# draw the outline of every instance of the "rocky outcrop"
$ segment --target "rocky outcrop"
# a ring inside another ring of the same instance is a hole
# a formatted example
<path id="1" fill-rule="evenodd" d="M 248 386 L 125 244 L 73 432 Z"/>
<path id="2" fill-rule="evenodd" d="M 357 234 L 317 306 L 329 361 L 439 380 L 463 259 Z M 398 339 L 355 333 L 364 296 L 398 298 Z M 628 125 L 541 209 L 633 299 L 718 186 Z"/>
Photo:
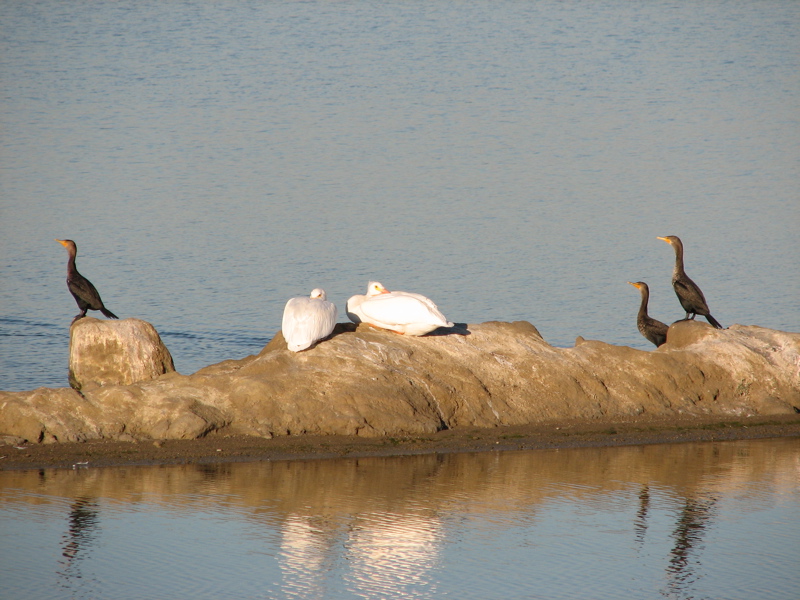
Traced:
<path id="1" fill-rule="evenodd" d="M 569 419 L 604 420 L 662 418 L 669 415 L 730 417 L 795 413 L 800 405 L 800 334 L 736 325 L 722 331 L 700 322 L 686 321 L 671 326 L 667 344 L 651 352 L 579 339 L 574 348 L 556 348 L 546 343 L 532 324 L 525 322 L 460 325 L 422 338 L 403 336 L 362 325 L 338 324 L 331 338 L 302 353 L 289 352 L 280 333 L 256 356 L 222 362 L 187 376 L 173 373 L 127 385 L 104 385 L 79 392 L 67 389 L 40 389 L 32 392 L 0 393 L 0 433 L 36 441 L 196 438 L 215 430 L 268 437 L 309 433 L 371 436 L 424 434 L 447 428 L 519 425 Z"/>
<path id="2" fill-rule="evenodd" d="M 109 321 L 86 317 L 74 322 L 70 329 L 69 370 L 69 383 L 75 390 L 84 391 L 109 384 L 124 385 L 154 379 L 166 373 L 175 371 L 172 357 L 154 327 L 149 323 L 138 319 L 130 318 L 119 321 Z"/>

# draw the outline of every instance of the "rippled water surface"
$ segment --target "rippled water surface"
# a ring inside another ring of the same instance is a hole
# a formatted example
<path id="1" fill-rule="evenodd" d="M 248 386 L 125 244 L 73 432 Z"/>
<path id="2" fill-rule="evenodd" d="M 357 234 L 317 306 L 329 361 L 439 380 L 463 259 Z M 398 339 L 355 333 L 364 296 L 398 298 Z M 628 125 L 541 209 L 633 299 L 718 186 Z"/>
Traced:
<path id="1" fill-rule="evenodd" d="M 66 254 L 53 238 L 73 238 L 79 246 L 79 269 L 97 286 L 109 308 L 122 317 L 139 317 L 156 325 L 183 374 L 222 360 L 256 354 L 278 329 L 285 300 L 321 286 L 340 307 L 370 279 L 431 296 L 452 322 L 529 319 L 553 345 L 571 345 L 577 335 L 648 349 L 634 325 L 639 293 L 625 282 L 643 280 L 652 286 L 652 315 L 668 323 L 684 316 L 670 286 L 673 253 L 657 236 L 680 234 L 687 247 L 687 271 L 704 290 L 715 317 L 727 326 L 735 322 L 800 331 L 800 276 L 797 265 L 797 231 L 800 226 L 800 3 L 787 1 L 642 2 L 315 2 L 10 0 L 0 5 L 0 390 L 66 385 L 68 326 L 77 309 L 64 284 Z"/>
<path id="2" fill-rule="evenodd" d="M 788 439 L 757 441 L 549 451 L 530 451 L 211 465 L 0 472 L 0 598 L 267 598 L 456 598 L 460 599 L 559 598 L 795 599 L 800 578 L 800 443 Z"/>

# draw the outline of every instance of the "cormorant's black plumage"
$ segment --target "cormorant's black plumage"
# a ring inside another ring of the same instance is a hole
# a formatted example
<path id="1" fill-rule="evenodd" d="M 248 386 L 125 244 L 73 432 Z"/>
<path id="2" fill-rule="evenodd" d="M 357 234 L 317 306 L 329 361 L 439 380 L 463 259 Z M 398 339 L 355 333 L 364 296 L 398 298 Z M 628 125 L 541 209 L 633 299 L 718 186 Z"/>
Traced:
<path id="1" fill-rule="evenodd" d="M 637 317 L 637 326 L 642 335 L 648 340 L 658 347 L 664 344 L 667 339 L 668 326 L 662 322 L 652 318 L 648 314 L 649 288 L 645 282 L 627 282 L 641 291 L 641 302 Z"/>
<path id="2" fill-rule="evenodd" d="M 67 285 L 69 290 L 75 299 L 78 306 L 81 311 L 73 320 L 73 323 L 86 315 L 87 310 L 99 310 L 107 317 L 113 319 L 119 318 L 104 306 L 103 302 L 98 292 L 92 283 L 78 272 L 76 265 L 77 246 L 73 240 L 56 240 L 66 248 L 69 254 L 69 258 L 67 266 Z"/>
<path id="3" fill-rule="evenodd" d="M 668 243 L 674 248 L 676 257 L 672 280 L 673 287 L 683 308 L 686 312 L 686 319 L 694 319 L 696 315 L 704 316 L 712 326 L 722 329 L 721 324 L 712 316 L 702 291 L 686 274 L 684 270 L 683 251 L 683 244 L 678 236 L 667 236 L 658 238 Z"/>

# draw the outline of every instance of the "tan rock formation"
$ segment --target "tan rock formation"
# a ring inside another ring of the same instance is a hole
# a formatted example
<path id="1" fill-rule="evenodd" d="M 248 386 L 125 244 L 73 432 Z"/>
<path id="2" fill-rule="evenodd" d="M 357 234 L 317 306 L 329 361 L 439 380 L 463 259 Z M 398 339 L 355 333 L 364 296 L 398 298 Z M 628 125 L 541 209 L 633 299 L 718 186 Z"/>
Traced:
<path id="1" fill-rule="evenodd" d="M 581 339 L 574 348 L 556 348 L 546 343 L 532 324 L 492 322 L 455 327 L 436 336 L 407 337 L 361 325 L 339 324 L 330 339 L 303 353 L 289 352 L 280 333 L 257 355 L 209 366 L 190 376 L 174 373 L 128 385 L 107 385 L 84 391 L 41 389 L 32 392 L 0 393 L 0 434 L 41 441 L 96 439 L 196 438 L 214 430 L 267 437 L 308 433 L 383 436 L 419 435 L 447 428 L 520 425 L 570 419 L 605 420 L 663 418 L 671 415 L 727 417 L 792 413 L 800 406 L 800 335 L 738 324 L 726 330 L 715 330 L 703 322 L 685 321 L 672 325 L 667 344 L 654 351 L 646 351 Z"/>
<path id="2" fill-rule="evenodd" d="M 149 323 L 138 319 L 130 318 L 119 321 L 101 320 L 89 317 L 85 317 L 73 323 L 70 329 L 69 382 L 74 389 L 81 391 L 104 385 L 125 385 L 153 379 L 175 370 L 172 357 L 154 327 Z"/>

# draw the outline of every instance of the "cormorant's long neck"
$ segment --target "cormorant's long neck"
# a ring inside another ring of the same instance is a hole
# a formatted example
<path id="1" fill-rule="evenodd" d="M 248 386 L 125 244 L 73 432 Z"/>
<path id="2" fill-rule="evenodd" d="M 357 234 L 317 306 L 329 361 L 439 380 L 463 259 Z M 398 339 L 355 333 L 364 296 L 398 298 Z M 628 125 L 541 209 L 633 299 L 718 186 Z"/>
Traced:
<path id="1" fill-rule="evenodd" d="M 77 273 L 76 262 L 76 252 L 70 252 L 67 267 L 67 272 L 69 277 Z"/>
<path id="2" fill-rule="evenodd" d="M 680 275 L 685 273 L 684 269 L 683 248 L 681 243 L 674 244 L 675 254 L 675 264 L 673 273 L 673 277 L 676 278 Z"/>
<path id="3" fill-rule="evenodd" d="M 638 313 L 639 317 L 646 317 L 648 308 L 649 296 L 649 290 L 645 288 L 641 288 L 641 301 L 640 308 Z"/>

